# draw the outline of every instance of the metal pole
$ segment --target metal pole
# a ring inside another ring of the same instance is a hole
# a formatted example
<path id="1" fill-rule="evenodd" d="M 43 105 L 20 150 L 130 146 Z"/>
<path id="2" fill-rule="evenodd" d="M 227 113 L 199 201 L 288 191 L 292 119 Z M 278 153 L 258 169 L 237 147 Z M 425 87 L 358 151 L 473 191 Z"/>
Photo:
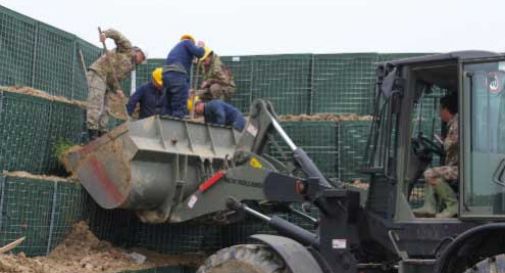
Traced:
<path id="1" fill-rule="evenodd" d="M 134 94 L 136 90 L 136 69 L 135 69 L 131 71 L 131 78 L 130 76 L 131 81 L 130 96 Z"/>
<path id="2" fill-rule="evenodd" d="M 270 217 L 252 209 L 247 206 L 244 205 L 243 207 L 245 211 L 252 215 L 268 222 L 271 220 L 271 217 Z"/>
<path id="3" fill-rule="evenodd" d="M 2 175 L 0 177 L 0 191 L 1 189 L 0 196 L 0 231 L 2 227 L 2 221 L 4 216 L 3 211 L 4 200 L 5 198 L 6 176 Z"/>
<path id="4" fill-rule="evenodd" d="M 298 148 L 284 130 L 275 118 L 272 118 L 272 123 L 277 132 L 279 133 L 282 138 L 287 144 L 292 151 L 294 151 L 298 149 Z"/>
<path id="5" fill-rule="evenodd" d="M 53 199 L 51 213 L 50 219 L 49 234 L 47 247 L 46 251 L 46 255 L 49 255 L 51 248 L 51 242 L 53 237 L 52 235 L 54 228 L 55 210 L 56 210 L 57 200 L 58 183 L 56 180 L 54 183 L 53 195 Z"/>

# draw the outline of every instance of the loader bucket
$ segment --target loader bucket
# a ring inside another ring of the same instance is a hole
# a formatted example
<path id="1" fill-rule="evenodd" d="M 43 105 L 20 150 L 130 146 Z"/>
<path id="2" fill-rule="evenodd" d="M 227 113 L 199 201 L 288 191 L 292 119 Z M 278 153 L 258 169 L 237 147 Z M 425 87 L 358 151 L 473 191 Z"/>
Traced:
<path id="1" fill-rule="evenodd" d="M 66 169 L 77 175 L 82 184 L 96 202 L 105 209 L 124 208 L 149 211 L 161 207 L 172 207 L 196 190 L 200 183 L 223 165 L 226 159 L 232 157 L 240 134 L 231 128 L 209 125 L 190 121 L 154 116 L 149 118 L 123 124 L 117 127 L 109 133 L 79 149 L 69 152 L 65 160 Z"/>

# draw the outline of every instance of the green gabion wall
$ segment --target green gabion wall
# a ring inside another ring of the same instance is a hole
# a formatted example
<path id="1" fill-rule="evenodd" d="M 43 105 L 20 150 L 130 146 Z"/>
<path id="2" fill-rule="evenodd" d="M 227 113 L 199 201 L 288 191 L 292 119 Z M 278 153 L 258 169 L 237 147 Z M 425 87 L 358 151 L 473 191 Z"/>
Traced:
<path id="1" fill-rule="evenodd" d="M 362 174 L 361 171 L 365 162 L 365 152 L 366 152 L 371 121 L 343 121 L 339 122 L 329 121 L 306 121 L 294 122 L 281 122 L 282 126 L 297 146 L 303 148 L 322 172 L 329 178 L 340 181 L 347 182 L 351 182 L 355 180 L 368 180 L 368 176 Z M 290 152 L 286 144 L 281 141 L 280 137 L 274 135 L 274 139 L 279 145 L 270 144 L 267 148 L 267 152 L 282 162 L 286 163 L 292 160 Z"/>
<path id="2" fill-rule="evenodd" d="M 16 171 L 21 170 L 37 174 L 61 172 L 54 153 L 55 144 L 61 139 L 65 139 L 75 143 L 83 142 L 85 123 L 85 111 L 77 106 L 48 100 L 36 97 L 4 91 L 0 87 L 0 140 L 0 170 Z"/>
<path id="3" fill-rule="evenodd" d="M 262 98 L 271 101 L 278 114 L 291 114 L 295 115 L 324 113 L 368 115 L 372 113 L 372 104 L 375 81 L 375 67 L 380 62 L 396 59 L 420 56 L 427 53 L 391 53 L 387 54 L 373 53 L 345 53 L 341 54 L 294 54 L 272 55 L 236 56 L 221 56 L 223 63 L 232 71 L 237 88 L 236 92 L 230 102 L 244 113 L 249 112 L 249 106 L 255 98 Z M 149 81 L 153 69 L 163 65 L 165 59 L 151 59 L 146 64 L 140 65 L 137 69 L 137 86 Z M 192 82 L 201 81 L 194 65 L 193 67 Z"/>
<path id="4" fill-rule="evenodd" d="M 0 5 L 0 85 L 11 85 L 28 86 L 45 91 L 52 95 L 62 96 L 72 99 L 83 100 L 87 99 L 87 89 L 85 79 L 85 73 L 80 56 L 81 51 L 87 67 L 101 54 L 101 49 L 67 32 L 58 29 L 13 11 Z M 122 84 L 124 90 L 129 90 L 130 82 L 127 78 Z"/>
<path id="5" fill-rule="evenodd" d="M 42 180 L 1 175 L 0 180 L 0 244 L 5 245 L 21 237 L 26 236 L 26 240 L 14 251 L 23 252 L 30 256 L 45 255 L 61 242 L 66 234 L 70 231 L 72 224 L 81 219 L 85 208 L 82 189 L 79 184 L 67 182 Z"/>

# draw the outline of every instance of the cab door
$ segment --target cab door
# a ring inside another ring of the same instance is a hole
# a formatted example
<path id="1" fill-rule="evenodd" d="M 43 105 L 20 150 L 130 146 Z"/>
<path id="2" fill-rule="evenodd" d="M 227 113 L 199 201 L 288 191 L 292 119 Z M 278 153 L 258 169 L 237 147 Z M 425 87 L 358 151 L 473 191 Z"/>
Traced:
<path id="1" fill-rule="evenodd" d="M 460 183 L 460 218 L 501 218 L 505 216 L 505 56 L 491 58 L 466 60 L 461 62 L 459 68 L 461 94 L 459 100 L 460 118 L 459 122 L 460 128 Z"/>

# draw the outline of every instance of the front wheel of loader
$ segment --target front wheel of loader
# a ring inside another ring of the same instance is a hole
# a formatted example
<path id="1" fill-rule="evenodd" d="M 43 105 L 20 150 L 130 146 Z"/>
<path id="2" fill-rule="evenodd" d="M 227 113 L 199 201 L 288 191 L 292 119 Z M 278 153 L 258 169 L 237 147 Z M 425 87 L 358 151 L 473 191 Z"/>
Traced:
<path id="1" fill-rule="evenodd" d="M 198 269 L 197 273 L 291 273 L 280 256 L 267 246 L 259 244 L 245 244 L 243 245 L 236 245 L 221 250 L 209 257 L 202 266 Z"/>
<path id="2" fill-rule="evenodd" d="M 485 258 L 470 268 L 464 271 L 464 273 L 492 273 L 505 272 L 505 254 L 502 254 L 494 256 Z"/>

